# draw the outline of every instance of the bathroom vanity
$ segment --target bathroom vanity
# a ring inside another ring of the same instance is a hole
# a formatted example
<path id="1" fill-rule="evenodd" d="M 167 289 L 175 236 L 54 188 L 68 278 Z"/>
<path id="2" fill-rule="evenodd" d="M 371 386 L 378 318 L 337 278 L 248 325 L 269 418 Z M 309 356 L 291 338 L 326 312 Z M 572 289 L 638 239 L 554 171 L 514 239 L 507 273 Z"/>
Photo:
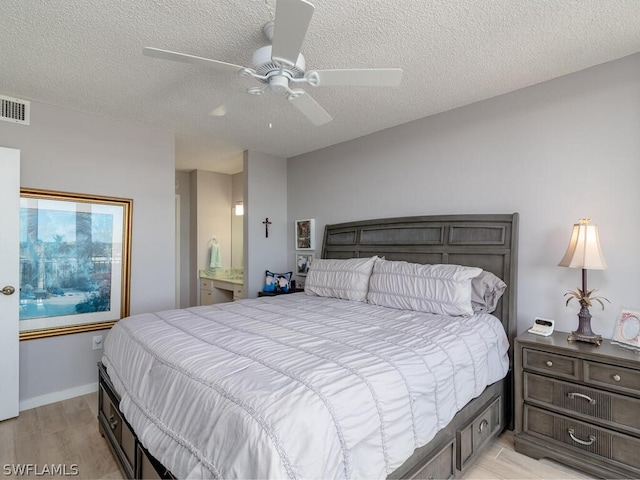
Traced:
<path id="1" fill-rule="evenodd" d="M 243 270 L 234 268 L 219 268 L 215 269 L 200 270 L 200 305 L 208 305 L 233 301 L 244 298 Z"/>

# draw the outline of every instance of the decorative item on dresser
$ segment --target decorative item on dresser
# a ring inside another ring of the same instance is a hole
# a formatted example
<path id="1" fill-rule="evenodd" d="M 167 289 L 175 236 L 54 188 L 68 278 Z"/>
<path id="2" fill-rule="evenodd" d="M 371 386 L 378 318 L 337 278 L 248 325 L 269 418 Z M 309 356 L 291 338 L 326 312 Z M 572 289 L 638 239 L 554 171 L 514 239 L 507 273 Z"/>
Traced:
<path id="1" fill-rule="evenodd" d="M 579 325 L 577 330 L 568 335 L 568 341 L 579 341 L 593 343 L 600 345 L 602 341 L 602 336 L 594 333 L 591 329 L 589 308 L 594 300 L 604 308 L 603 300 L 609 301 L 603 297 L 592 296 L 593 290 L 587 291 L 587 269 L 607 269 L 600 245 L 597 225 L 588 225 L 591 219 L 581 218 L 578 224 L 574 224 L 570 241 L 566 252 L 558 266 L 582 269 L 582 289 L 567 292 L 564 296 L 569 296 L 566 302 L 567 306 L 574 297 L 579 301 L 581 309 L 578 315 Z"/>
<path id="2" fill-rule="evenodd" d="M 640 379 L 640 356 L 637 352 L 618 347 L 605 340 L 599 347 L 582 342 L 568 343 L 564 332 L 554 332 L 551 336 L 545 337 L 524 333 L 515 341 L 515 399 L 516 405 L 515 450 L 535 458 L 546 457 L 601 478 L 640 478 L 640 472 Z"/>
<path id="3" fill-rule="evenodd" d="M 633 310 L 622 308 L 617 319 L 612 337 L 612 342 L 622 346 L 640 351 L 640 309 L 633 309 Z"/>

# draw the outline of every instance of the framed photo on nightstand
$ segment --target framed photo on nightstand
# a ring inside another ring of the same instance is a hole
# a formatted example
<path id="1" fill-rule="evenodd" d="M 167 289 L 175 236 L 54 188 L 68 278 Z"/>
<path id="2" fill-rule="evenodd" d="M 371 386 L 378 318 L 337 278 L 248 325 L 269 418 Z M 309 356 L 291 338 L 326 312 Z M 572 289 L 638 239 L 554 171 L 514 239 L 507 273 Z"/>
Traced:
<path id="1" fill-rule="evenodd" d="M 640 350 L 640 309 L 632 310 L 623 308 L 620 313 L 617 319 L 612 337 L 612 342 L 618 344 L 635 348 Z"/>

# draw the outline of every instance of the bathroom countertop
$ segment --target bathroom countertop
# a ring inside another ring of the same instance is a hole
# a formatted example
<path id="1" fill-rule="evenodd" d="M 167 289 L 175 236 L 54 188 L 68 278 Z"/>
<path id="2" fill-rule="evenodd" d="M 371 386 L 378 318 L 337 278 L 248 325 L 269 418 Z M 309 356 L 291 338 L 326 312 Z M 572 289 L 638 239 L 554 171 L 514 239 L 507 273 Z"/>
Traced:
<path id="1" fill-rule="evenodd" d="M 199 270 L 200 278 L 204 278 L 214 280 L 227 282 L 239 285 L 243 285 L 243 273 L 242 269 L 228 268 L 218 268 L 214 269 Z"/>

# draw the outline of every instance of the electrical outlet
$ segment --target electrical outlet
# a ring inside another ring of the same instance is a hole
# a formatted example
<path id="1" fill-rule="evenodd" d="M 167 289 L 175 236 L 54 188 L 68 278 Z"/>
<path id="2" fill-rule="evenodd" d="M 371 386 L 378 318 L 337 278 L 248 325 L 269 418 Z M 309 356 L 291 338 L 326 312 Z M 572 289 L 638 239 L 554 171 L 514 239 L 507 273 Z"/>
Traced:
<path id="1" fill-rule="evenodd" d="M 102 349 L 102 345 L 103 339 L 102 335 L 95 335 L 97 336 L 93 336 L 93 340 L 92 344 L 93 346 L 93 350 L 97 350 Z"/>

